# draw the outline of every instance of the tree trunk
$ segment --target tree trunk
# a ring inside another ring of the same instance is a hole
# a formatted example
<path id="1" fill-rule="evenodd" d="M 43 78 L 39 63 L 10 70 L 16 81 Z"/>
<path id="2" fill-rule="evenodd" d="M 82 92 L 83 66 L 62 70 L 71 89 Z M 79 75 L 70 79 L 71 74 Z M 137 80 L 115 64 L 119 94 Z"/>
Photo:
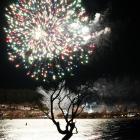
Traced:
<path id="1" fill-rule="evenodd" d="M 67 133 L 62 139 L 63 140 L 68 140 L 72 137 L 73 133 L 71 132 Z"/>

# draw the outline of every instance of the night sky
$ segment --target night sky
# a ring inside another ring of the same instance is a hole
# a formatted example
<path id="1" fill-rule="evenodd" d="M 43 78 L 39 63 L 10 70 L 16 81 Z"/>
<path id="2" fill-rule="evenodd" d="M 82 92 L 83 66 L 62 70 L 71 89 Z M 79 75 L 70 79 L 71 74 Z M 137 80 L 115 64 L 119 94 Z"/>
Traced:
<path id="1" fill-rule="evenodd" d="M 103 13 L 108 7 L 109 9 L 108 15 L 105 22 L 106 25 L 110 26 L 112 31 L 109 39 L 106 44 L 101 45 L 101 49 L 97 50 L 95 56 L 88 65 L 79 67 L 79 69 L 75 72 L 75 76 L 72 78 L 68 77 L 67 80 L 71 83 L 80 83 L 84 82 L 88 80 L 95 80 L 99 78 L 110 78 L 110 79 L 118 77 L 130 77 L 134 80 L 140 80 L 140 72 L 139 63 L 140 57 L 138 49 L 139 47 L 137 34 L 139 26 L 137 20 L 136 3 L 126 1 L 116 0 L 85 0 L 83 3 L 86 8 L 87 12 L 92 13 L 100 12 Z M 4 16 L 4 8 L 9 4 L 8 0 L 0 0 L 0 88 L 6 88 L 4 89 L 13 88 L 35 88 L 43 84 L 41 82 L 37 82 L 26 76 L 26 71 L 22 68 L 16 69 L 13 64 L 9 63 L 6 48 L 7 46 L 5 40 L 6 36 L 3 30 L 3 26 L 7 23 Z"/>

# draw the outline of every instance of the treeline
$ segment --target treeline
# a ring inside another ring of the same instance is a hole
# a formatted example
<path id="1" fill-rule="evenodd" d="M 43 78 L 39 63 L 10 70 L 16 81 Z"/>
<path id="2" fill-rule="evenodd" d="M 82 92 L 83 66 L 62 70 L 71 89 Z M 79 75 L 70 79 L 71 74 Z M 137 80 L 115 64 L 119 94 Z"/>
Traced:
<path id="1" fill-rule="evenodd" d="M 8 90 L 2 89 L 0 89 L 0 104 L 11 104 L 15 103 L 15 104 L 30 103 L 36 103 L 40 101 L 42 97 L 42 96 L 35 91 L 34 90 L 26 89 L 20 89 L 16 90 L 18 89 L 13 89 L 9 90 L 8 88 Z"/>

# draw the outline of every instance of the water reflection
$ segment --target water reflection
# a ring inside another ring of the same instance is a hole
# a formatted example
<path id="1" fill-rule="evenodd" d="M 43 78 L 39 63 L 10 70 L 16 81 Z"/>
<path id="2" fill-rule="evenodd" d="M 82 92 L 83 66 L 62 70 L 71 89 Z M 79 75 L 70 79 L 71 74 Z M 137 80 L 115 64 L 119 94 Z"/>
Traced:
<path id="1" fill-rule="evenodd" d="M 79 133 L 75 135 L 70 139 L 73 140 L 118 140 L 116 139 L 123 140 L 139 140 L 140 138 L 138 134 L 140 129 L 140 120 L 117 120 L 97 119 L 80 119 L 76 122 L 78 129 Z M 33 119 L 28 120 L 24 119 L 22 120 L 18 119 L 20 120 L 1 120 L 0 123 L 0 140 L 61 140 L 62 136 L 57 131 L 55 127 L 51 121 L 46 119 L 39 120 Z M 60 120 L 63 127 L 64 120 Z"/>
<path id="2" fill-rule="evenodd" d="M 123 120 L 112 120 L 107 123 L 106 124 L 106 125 L 103 130 L 103 133 L 101 138 L 106 140 L 110 139 L 117 140 L 140 140 L 140 120 L 135 120 L 131 119 L 127 120 L 125 119 L 121 119 Z"/>
<path id="3" fill-rule="evenodd" d="M 0 139 L 4 139 L 5 137 L 4 132 L 5 134 L 5 121 L 0 120 Z"/>

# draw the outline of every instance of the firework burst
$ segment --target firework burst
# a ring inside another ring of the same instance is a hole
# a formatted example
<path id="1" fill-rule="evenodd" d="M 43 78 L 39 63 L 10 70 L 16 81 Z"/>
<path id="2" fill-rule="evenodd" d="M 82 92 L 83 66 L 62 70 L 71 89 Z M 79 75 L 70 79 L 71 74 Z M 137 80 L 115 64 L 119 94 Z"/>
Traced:
<path id="1" fill-rule="evenodd" d="M 66 75 L 73 75 L 73 70 L 78 67 L 79 64 L 85 64 L 89 62 L 89 57 L 94 53 L 95 47 L 96 38 L 106 32 L 103 30 L 97 32 L 94 27 L 96 26 L 99 20 L 100 14 L 96 14 L 95 20 L 89 20 L 88 16 L 85 10 L 81 5 L 81 0 L 23 0 L 19 0 L 16 4 L 12 4 L 5 10 L 7 11 L 6 15 L 9 27 L 4 28 L 6 33 L 7 33 L 8 53 L 10 61 L 14 62 L 16 67 L 20 67 L 22 65 L 28 70 L 27 75 L 29 75 L 37 80 L 41 79 L 44 81 L 53 79 L 54 80 L 63 78 Z"/>

